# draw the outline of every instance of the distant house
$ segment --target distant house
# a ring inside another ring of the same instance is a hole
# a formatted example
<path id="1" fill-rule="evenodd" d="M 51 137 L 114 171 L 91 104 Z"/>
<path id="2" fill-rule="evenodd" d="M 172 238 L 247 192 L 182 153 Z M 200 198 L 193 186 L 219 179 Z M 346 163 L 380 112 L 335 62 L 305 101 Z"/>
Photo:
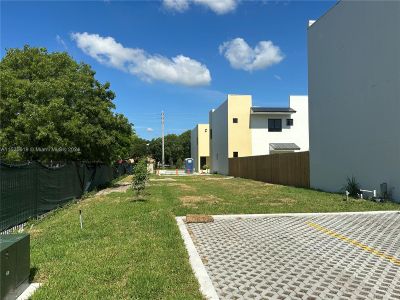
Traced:
<path id="1" fill-rule="evenodd" d="M 310 126 L 310 182 L 312 187 L 330 191 L 338 191 L 343 187 L 348 176 L 354 176 L 363 188 L 380 190 L 381 183 L 386 183 L 388 192 L 395 199 L 400 201 L 400 129 L 399 122 L 400 100 L 400 1 L 340 1 L 321 18 L 309 26 L 308 32 Z"/>
<path id="2" fill-rule="evenodd" d="M 308 96 L 290 96 L 288 107 L 256 107 L 252 106 L 252 99 L 251 95 L 228 95 L 226 101 L 217 108 L 209 112 L 210 140 L 210 153 L 211 171 L 223 174 L 228 174 L 228 159 L 232 157 L 239 157 L 277 153 L 301 151 L 307 151 L 309 147 L 308 140 Z"/>
<path id="3" fill-rule="evenodd" d="M 200 172 L 205 165 L 210 166 L 209 153 L 209 124 L 198 124 L 191 132 L 191 156 L 194 160 L 194 166 L 195 172 Z"/>

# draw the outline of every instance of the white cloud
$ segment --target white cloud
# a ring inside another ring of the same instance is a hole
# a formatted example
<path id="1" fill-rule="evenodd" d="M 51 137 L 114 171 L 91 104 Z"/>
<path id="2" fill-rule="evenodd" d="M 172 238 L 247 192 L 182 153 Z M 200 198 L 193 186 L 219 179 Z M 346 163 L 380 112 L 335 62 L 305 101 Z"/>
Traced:
<path id="1" fill-rule="evenodd" d="M 193 0 L 194 3 L 202 5 L 207 7 L 213 11 L 218 14 L 223 14 L 228 13 L 235 10 L 238 4 L 238 0 Z"/>
<path id="2" fill-rule="evenodd" d="M 186 11 L 189 7 L 191 3 L 204 6 L 209 9 L 218 14 L 225 14 L 231 12 L 235 10 L 240 0 L 163 0 L 163 5 L 168 9 L 180 12 Z"/>
<path id="3" fill-rule="evenodd" d="M 64 49 L 68 49 L 68 48 L 64 40 L 58 35 L 56 35 L 56 39 L 57 43 L 64 47 Z"/>
<path id="4" fill-rule="evenodd" d="M 145 129 L 147 130 L 145 131 L 149 132 L 153 132 L 154 130 L 154 129 L 149 127 Z"/>
<path id="5" fill-rule="evenodd" d="M 117 42 L 111 37 L 102 37 L 97 34 L 90 34 L 85 32 L 83 33 L 72 33 L 71 38 L 76 42 L 78 47 L 85 53 L 103 64 L 126 71 L 139 77 L 143 80 L 150 82 L 154 80 L 164 81 L 170 83 L 191 86 L 208 85 L 212 79 L 209 71 L 206 66 L 195 60 L 183 55 L 179 55 L 169 58 L 159 55 L 153 55 L 146 52 L 145 50 L 137 48 L 127 48 Z"/>
<path id="6" fill-rule="evenodd" d="M 170 10 L 174 10 L 178 12 L 182 12 L 187 10 L 189 7 L 189 1 L 187 0 L 163 0 L 163 3 L 164 7 Z"/>
<path id="7" fill-rule="evenodd" d="M 275 74 L 274 77 L 275 78 L 278 80 L 282 80 L 281 76 Z"/>
<path id="8" fill-rule="evenodd" d="M 236 38 L 226 42 L 219 46 L 219 52 L 229 61 L 231 66 L 236 69 L 242 69 L 248 71 L 252 71 L 267 68 L 282 61 L 284 56 L 279 47 L 273 44 L 272 41 L 261 41 L 252 49 L 243 38 Z"/>

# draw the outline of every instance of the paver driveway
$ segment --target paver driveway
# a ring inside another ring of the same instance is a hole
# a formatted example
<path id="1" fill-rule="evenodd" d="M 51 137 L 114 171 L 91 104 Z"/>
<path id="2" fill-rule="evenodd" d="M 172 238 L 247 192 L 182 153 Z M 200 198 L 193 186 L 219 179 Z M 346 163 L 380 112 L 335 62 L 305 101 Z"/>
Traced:
<path id="1" fill-rule="evenodd" d="M 186 224 L 189 232 L 219 297 L 223 299 L 400 299 L 400 213 L 381 213 L 377 214 L 325 215 L 299 216 L 281 216 L 245 218 L 216 219 L 214 223 L 198 224 Z"/>

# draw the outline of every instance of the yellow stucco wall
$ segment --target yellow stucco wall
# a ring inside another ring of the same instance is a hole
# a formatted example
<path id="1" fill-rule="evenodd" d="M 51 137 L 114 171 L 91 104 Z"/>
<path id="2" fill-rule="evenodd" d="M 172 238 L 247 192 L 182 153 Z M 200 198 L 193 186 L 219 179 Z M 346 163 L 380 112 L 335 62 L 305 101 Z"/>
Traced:
<path id="1" fill-rule="evenodd" d="M 198 148 L 199 156 L 204 156 L 208 157 L 209 155 L 209 124 L 198 124 L 198 135 L 199 143 Z"/>
<path id="2" fill-rule="evenodd" d="M 250 111 L 252 104 L 252 99 L 251 95 L 228 95 L 228 140 L 228 158 L 233 157 L 233 152 L 238 152 L 238 157 L 248 156 L 252 156 L 252 139 L 250 125 Z M 233 123 L 233 118 L 238 118 L 238 123 Z"/>
<path id="3" fill-rule="evenodd" d="M 194 159 L 195 167 L 196 171 L 199 172 L 200 171 L 202 166 L 200 164 L 200 157 L 207 157 L 206 165 L 210 165 L 209 156 L 210 151 L 209 138 L 209 125 L 207 124 L 198 124 L 192 131 L 192 141 L 191 145 L 192 149 L 192 158 Z"/>

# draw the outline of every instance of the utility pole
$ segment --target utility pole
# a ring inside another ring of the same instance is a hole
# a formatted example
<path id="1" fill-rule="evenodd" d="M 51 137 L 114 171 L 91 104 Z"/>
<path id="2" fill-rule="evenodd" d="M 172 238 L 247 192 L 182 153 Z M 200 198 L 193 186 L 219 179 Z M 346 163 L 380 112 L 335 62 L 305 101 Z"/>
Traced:
<path id="1" fill-rule="evenodd" d="M 164 146 L 164 113 L 162 110 L 161 114 L 161 118 L 162 130 L 162 167 L 163 169 L 165 165 L 165 161 Z"/>

